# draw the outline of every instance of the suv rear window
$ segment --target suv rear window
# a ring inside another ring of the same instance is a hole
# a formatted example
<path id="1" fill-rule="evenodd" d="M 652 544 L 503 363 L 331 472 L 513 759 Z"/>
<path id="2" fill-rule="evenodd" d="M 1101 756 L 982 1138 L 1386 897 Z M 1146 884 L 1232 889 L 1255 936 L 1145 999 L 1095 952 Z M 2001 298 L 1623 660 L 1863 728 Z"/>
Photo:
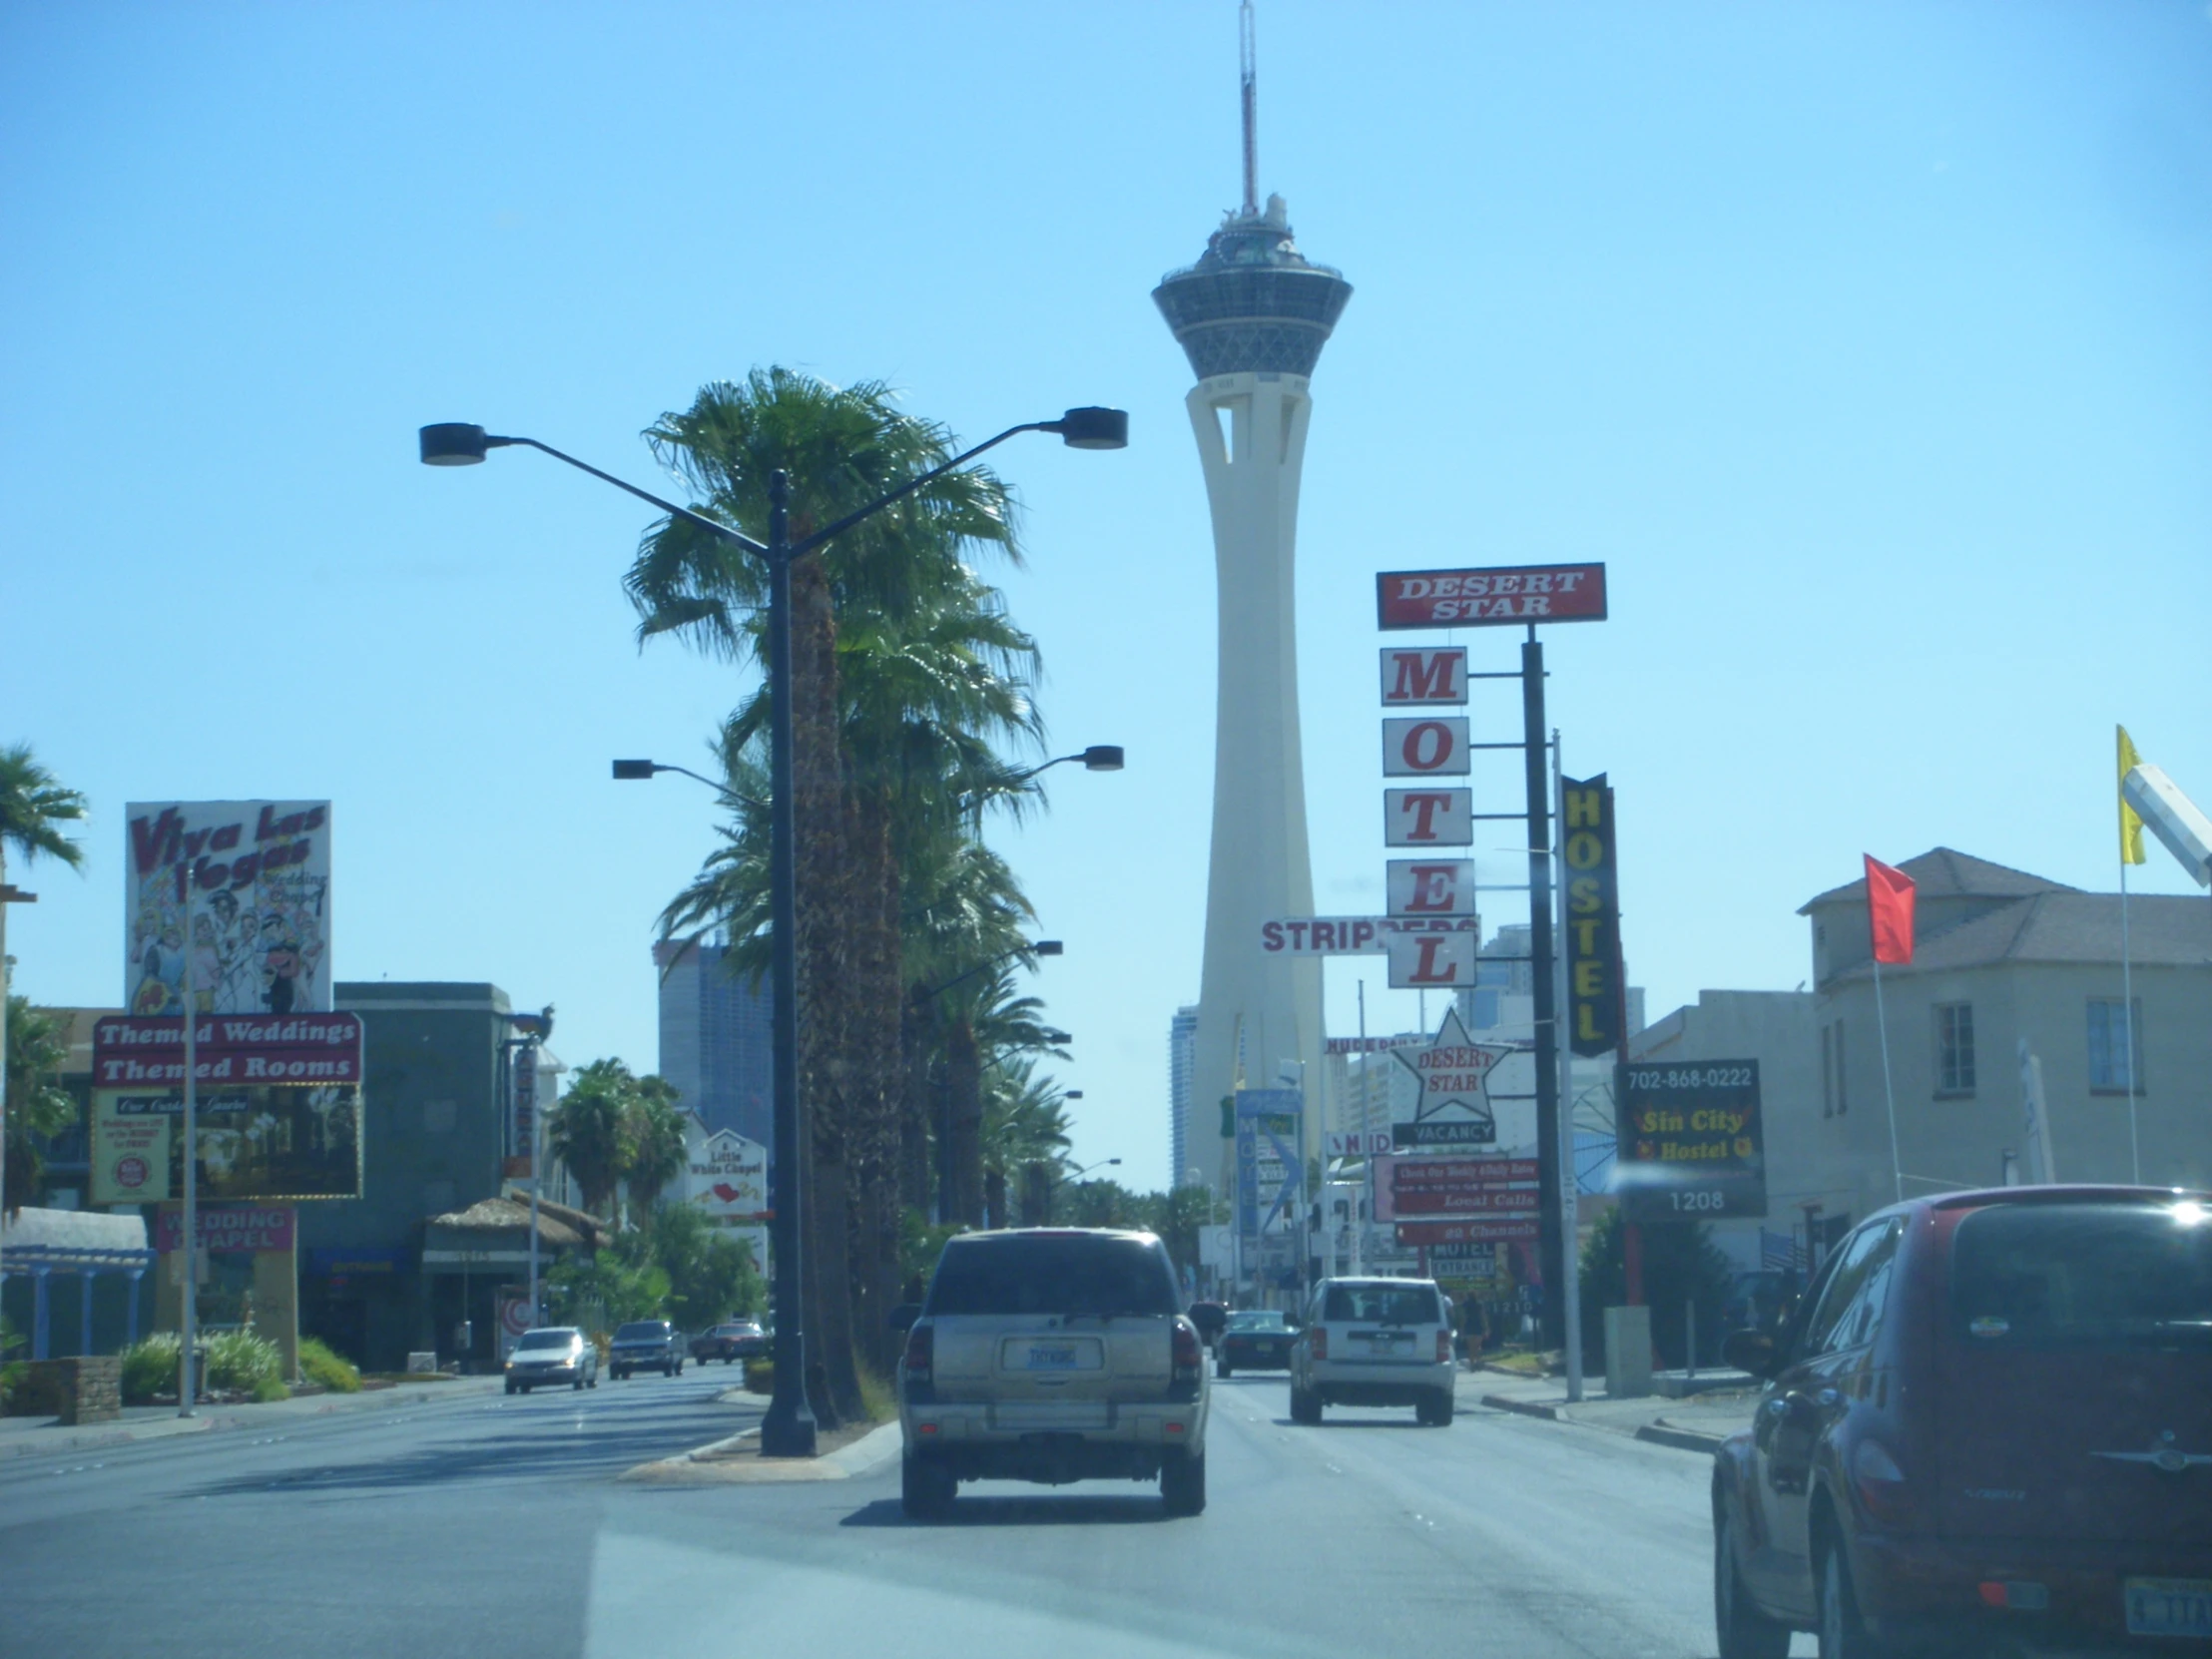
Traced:
<path id="1" fill-rule="evenodd" d="M 1176 1286 L 1164 1249 L 1155 1242 L 1125 1238 L 1064 1236 L 996 1239 L 951 1243 L 945 1250 L 931 1285 L 926 1311 L 931 1316 L 1057 1314 L 1077 1317 L 1172 1316 L 1181 1311 Z"/>
<path id="2" fill-rule="evenodd" d="M 614 1336 L 615 1341 L 660 1340 L 668 1334 L 669 1328 L 660 1322 L 627 1323 L 619 1327 Z"/>
<path id="3" fill-rule="evenodd" d="M 1331 1322 L 1367 1322 L 1395 1325 L 1442 1323 L 1435 1292 L 1425 1285 L 1335 1285 L 1328 1290 L 1322 1318 Z"/>
<path id="4" fill-rule="evenodd" d="M 1961 1219 L 1952 1246 L 1952 1308 L 1958 1340 L 1967 1348 L 2126 1350 L 2173 1348 L 2212 1351 L 2212 1213 L 2193 1203 L 2161 1205 L 2160 1204 L 1994 1205 Z"/>

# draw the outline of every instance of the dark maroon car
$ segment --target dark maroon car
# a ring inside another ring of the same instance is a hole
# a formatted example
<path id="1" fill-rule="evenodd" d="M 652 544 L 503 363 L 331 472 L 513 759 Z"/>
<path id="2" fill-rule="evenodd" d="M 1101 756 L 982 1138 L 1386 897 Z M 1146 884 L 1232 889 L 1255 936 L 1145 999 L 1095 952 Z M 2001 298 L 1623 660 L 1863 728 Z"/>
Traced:
<path id="1" fill-rule="evenodd" d="M 2212 1197 L 2167 1190 L 2044 1187 L 1968 1191 L 1880 1211 L 1836 1247 L 1779 1331 L 1733 1333 L 1724 1350 L 1732 1362 L 1769 1379 L 1752 1427 L 1719 1450 L 1714 1470 L 1715 1593 L 1722 1659 L 1783 1659 L 1793 1630 L 1817 1630 L 1823 1659 L 1883 1659 L 1892 1654 L 2198 1652 L 2212 1650 Z"/>

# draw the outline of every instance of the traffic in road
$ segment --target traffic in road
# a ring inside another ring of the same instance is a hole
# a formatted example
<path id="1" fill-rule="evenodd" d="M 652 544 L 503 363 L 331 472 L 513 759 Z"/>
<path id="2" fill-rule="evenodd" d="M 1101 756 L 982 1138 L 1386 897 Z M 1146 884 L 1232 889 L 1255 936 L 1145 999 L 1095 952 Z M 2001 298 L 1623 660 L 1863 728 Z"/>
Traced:
<path id="1" fill-rule="evenodd" d="M 723 1403 L 724 1374 L 512 1398 L 479 1392 L 401 1410 L 327 1419 L 276 1435 L 211 1434 L 53 1460 L 24 1459 L 0 1472 L 0 1548 L 14 1586 L 0 1653 L 120 1653 L 143 1645 L 151 1608 L 161 1610 L 164 1651 L 186 1659 L 293 1654 L 343 1629 L 349 1651 L 609 1656 L 762 1644 L 821 1654 L 876 1652 L 893 1629 L 903 1656 L 1045 1651 L 1060 1655 L 1342 1655 L 1402 1646 L 1475 1654 L 1710 1656 L 1708 1459 L 1610 1434 L 1466 1407 L 1449 1430 L 1420 1429 L 1405 1409 L 1333 1409 L 1320 1427 L 1293 1426 L 1281 1374 L 1212 1382 L 1210 1505 L 1203 1517 L 1168 1519 L 1154 1483 L 968 1484 L 944 1521 L 912 1523 L 900 1511 L 896 1452 L 849 1480 L 670 1488 L 619 1482 L 625 1468 L 731 1434 L 758 1417 L 747 1405 Z M 122 1549 L 130 1556 L 130 1596 L 85 1567 Z"/>

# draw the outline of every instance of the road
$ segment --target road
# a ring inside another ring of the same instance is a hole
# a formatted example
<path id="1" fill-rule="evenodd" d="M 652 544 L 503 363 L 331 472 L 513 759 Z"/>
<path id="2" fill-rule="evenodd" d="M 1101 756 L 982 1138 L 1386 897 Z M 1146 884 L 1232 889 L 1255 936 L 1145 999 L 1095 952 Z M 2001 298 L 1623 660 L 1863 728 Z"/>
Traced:
<path id="1" fill-rule="evenodd" d="M 732 1380 L 716 1368 L 569 1393 L 459 1399 L 296 1426 L 277 1436 L 203 1435 L 0 1469 L 0 1557 L 8 1589 L 0 1653 L 250 1659 L 341 1650 L 350 1655 L 514 1654 L 536 1659 L 750 1652 L 971 1659 L 983 1652 L 1059 1659 L 1377 1654 L 1711 1658 L 1706 1458 L 1600 1431 L 1465 1407 L 1450 1429 L 1416 1429 L 1408 1411 L 1333 1411 L 1322 1428 L 1293 1428 L 1279 1378 L 1215 1382 L 1207 1513 L 1167 1521 L 1152 1487 L 967 1485 L 949 1524 L 913 1526 L 899 1514 L 895 1465 L 849 1481 L 674 1488 L 616 1484 L 623 1468 L 734 1432 L 752 1414 L 714 1400 Z"/>

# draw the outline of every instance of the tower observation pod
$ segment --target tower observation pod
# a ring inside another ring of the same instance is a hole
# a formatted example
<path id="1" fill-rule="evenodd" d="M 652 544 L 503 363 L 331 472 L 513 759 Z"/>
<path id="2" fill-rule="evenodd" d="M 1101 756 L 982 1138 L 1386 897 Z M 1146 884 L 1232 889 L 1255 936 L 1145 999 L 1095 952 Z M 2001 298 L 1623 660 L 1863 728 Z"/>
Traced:
<path id="1" fill-rule="evenodd" d="M 1219 1103 L 1234 1087 L 1282 1087 L 1285 1061 L 1305 1061 L 1288 1081 L 1318 1091 L 1322 1078 L 1321 964 L 1317 958 L 1264 958 L 1259 940 L 1265 920 L 1314 912 L 1301 751 L 1295 612 L 1295 537 L 1302 465 L 1311 411 L 1310 376 L 1353 290 L 1338 271 L 1311 263 L 1298 252 L 1282 197 L 1254 204 L 1252 73 L 1248 33 L 1245 76 L 1246 188 L 1243 210 L 1228 215 L 1197 264 L 1166 276 L 1152 295 L 1198 378 L 1186 399 L 1210 499 L 1218 582 L 1218 682 L 1213 817 L 1204 955 L 1184 1144 L 1201 1168 L 1214 1161 L 1199 1149 L 1220 1148 L 1219 1180 L 1233 1167 L 1233 1143 L 1219 1139 Z M 1305 1114 L 1309 1151 L 1319 1147 L 1318 1093 Z"/>

